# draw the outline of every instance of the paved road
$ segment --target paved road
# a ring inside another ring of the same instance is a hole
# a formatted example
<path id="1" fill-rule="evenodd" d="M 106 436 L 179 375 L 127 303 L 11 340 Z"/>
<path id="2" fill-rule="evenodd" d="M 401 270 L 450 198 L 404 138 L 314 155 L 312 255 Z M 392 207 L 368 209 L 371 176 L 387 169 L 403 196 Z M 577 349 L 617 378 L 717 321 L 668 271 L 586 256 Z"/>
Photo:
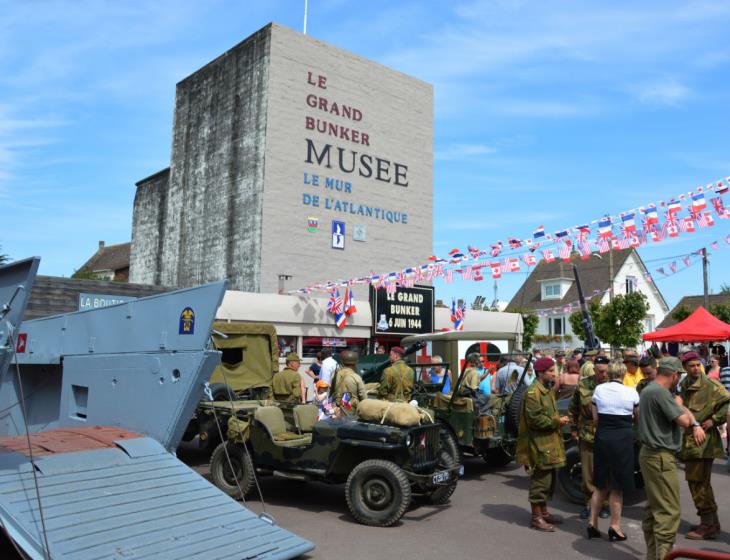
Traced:
<path id="1" fill-rule="evenodd" d="M 579 508 L 557 496 L 551 508 L 567 518 L 556 533 L 545 534 L 528 529 L 529 511 L 526 499 L 528 480 L 523 470 L 514 464 L 500 469 L 489 468 L 480 459 L 466 459 L 466 473 L 448 505 L 438 507 L 415 502 L 397 526 L 382 529 L 357 525 L 348 514 L 342 487 L 305 483 L 263 477 L 261 484 L 268 511 L 276 518 L 278 524 L 314 542 L 318 548 L 307 558 L 326 560 L 374 560 L 390 558 L 429 560 L 460 557 L 471 559 L 493 558 L 513 560 L 542 558 L 547 559 L 588 557 L 606 560 L 624 560 L 644 557 L 645 550 L 640 524 L 643 513 L 642 495 L 627 498 L 623 527 L 629 538 L 627 542 L 611 544 L 606 540 L 589 542 L 585 537 L 585 522 L 578 518 Z M 725 529 L 718 540 L 695 542 L 678 537 L 678 546 L 695 546 L 730 553 L 730 476 L 723 462 L 716 461 L 713 477 L 713 486 L 720 505 L 720 517 Z M 686 483 L 681 480 L 683 514 L 680 534 L 687 532 L 696 519 Z M 201 454 L 187 448 L 180 451 L 180 458 L 194 465 L 205 476 L 208 471 Z M 247 506 L 258 513 L 262 510 L 258 500 L 249 499 Z M 600 520 L 600 527 L 605 533 L 609 520 Z"/>

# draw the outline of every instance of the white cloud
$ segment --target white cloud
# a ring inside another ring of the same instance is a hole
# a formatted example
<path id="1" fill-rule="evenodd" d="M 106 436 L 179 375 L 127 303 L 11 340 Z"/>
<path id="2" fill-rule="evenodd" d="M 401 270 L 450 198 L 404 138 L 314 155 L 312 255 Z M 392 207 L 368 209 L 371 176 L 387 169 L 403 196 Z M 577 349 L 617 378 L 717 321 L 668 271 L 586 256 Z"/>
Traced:
<path id="1" fill-rule="evenodd" d="M 691 96 L 692 92 L 689 88 L 674 79 L 666 79 L 659 81 L 636 86 L 633 90 L 634 94 L 640 102 L 648 105 L 676 107 Z"/>
<path id="2" fill-rule="evenodd" d="M 496 148 L 491 146 L 480 144 L 455 144 L 439 149 L 437 149 L 434 157 L 438 160 L 457 160 L 477 157 L 491 155 L 497 152 Z"/>

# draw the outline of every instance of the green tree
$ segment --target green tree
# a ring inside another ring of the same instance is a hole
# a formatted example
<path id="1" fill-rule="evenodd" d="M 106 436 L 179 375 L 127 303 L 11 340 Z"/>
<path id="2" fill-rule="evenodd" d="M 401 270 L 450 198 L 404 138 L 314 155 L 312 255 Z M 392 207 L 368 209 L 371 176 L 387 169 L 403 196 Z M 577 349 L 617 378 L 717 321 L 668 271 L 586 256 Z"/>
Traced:
<path id="1" fill-rule="evenodd" d="M 674 310 L 671 315 L 672 319 L 678 322 L 681 322 L 692 314 L 692 310 L 686 305 L 681 305 Z"/>
<path id="2" fill-rule="evenodd" d="M 719 304 L 711 304 L 710 307 L 709 312 L 714 316 L 723 322 L 730 323 L 730 304 L 724 303 Z"/>
<path id="3" fill-rule="evenodd" d="M 80 268 L 73 273 L 71 277 L 77 279 L 84 279 L 95 280 L 99 279 L 97 274 L 93 272 L 87 268 Z"/>
<path id="4" fill-rule="evenodd" d="M 617 295 L 611 301 L 600 308 L 595 326 L 596 334 L 598 338 L 614 347 L 633 347 L 640 343 L 643 330 L 643 321 L 649 309 L 648 301 L 645 295 L 640 292 L 635 292 L 625 295 Z"/>
<path id="5" fill-rule="evenodd" d="M 587 343 L 586 337 L 583 326 L 583 318 L 582 311 L 578 310 L 569 316 L 569 322 L 573 332 L 579 340 L 582 340 Z M 589 301 L 587 305 L 590 316 L 594 325 L 594 330 L 597 322 L 601 307 L 600 301 L 597 297 Z"/>
<path id="6" fill-rule="evenodd" d="M 539 323 L 539 319 L 535 313 L 527 309 L 513 309 L 509 312 L 520 313 L 522 317 L 523 323 L 522 348 L 526 350 L 530 349 L 536 333 Z"/>
<path id="7" fill-rule="evenodd" d="M 730 294 L 730 284 L 724 283 L 722 285 L 721 283 L 720 294 Z"/>
<path id="8" fill-rule="evenodd" d="M 10 262 L 10 257 L 8 256 L 10 255 L 4 254 L 0 252 L 0 265 Z M 1 247 L 0 245 L 0 249 L 1 251 Z"/>

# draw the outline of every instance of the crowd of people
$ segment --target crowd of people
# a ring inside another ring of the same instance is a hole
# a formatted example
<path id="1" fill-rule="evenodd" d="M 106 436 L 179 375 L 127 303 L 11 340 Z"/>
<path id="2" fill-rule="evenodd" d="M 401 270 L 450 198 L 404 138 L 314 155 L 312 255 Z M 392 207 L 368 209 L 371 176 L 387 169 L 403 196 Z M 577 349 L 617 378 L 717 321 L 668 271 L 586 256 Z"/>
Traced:
<path id="1" fill-rule="evenodd" d="M 524 385 L 516 458 L 526 468 L 530 478 L 528 499 L 531 509 L 531 528 L 551 533 L 562 520 L 547 509 L 554 490 L 557 470 L 567 464 L 562 429 L 567 426 L 580 451 L 585 501 L 580 517 L 587 520 L 586 534 L 589 539 L 603 538 L 598 518 L 610 518 L 606 534 L 610 542 L 628 539 L 621 525 L 624 492 L 634 489 L 636 464 L 640 466 L 647 497 L 643 529 L 649 559 L 662 559 L 674 544 L 681 516 L 677 459 L 684 463 L 685 477 L 700 521 L 686 536 L 689 540 L 714 539 L 721 530 L 711 480 L 713 460 L 725 457 L 720 429 L 727 423 L 730 397 L 726 383 L 730 381 L 729 369 L 718 354 L 703 354 L 687 347 L 677 357 L 655 348 L 641 356 L 631 349 L 611 356 L 604 350 L 574 350 L 570 356 L 560 349 L 550 358 L 535 350 L 531 363 L 522 355 L 503 355 L 497 364 L 488 364 L 487 357 L 476 353 L 468 354 L 458 394 L 473 398 L 475 412 L 488 405 L 491 395 L 509 395 Z M 339 415 L 341 405 L 355 406 L 368 396 L 362 380 L 354 369 L 359 356 L 354 351 L 340 352 L 340 364 L 325 350 L 306 373 L 316 378 L 314 402 L 320 407 L 320 418 Z M 443 392 L 451 391 L 452 376 L 440 356 L 433 356 L 430 365 L 417 375 L 404 360 L 404 350 L 396 345 L 389 351 L 390 366 L 385 369 L 376 394 L 382 399 L 393 401 L 410 399 L 416 381 L 443 385 Z M 298 355 L 288 354 L 285 369 L 274 375 L 272 387 L 275 400 L 304 403 L 305 397 Z M 561 399 L 570 399 L 566 414 L 556 403 Z"/>
<path id="2" fill-rule="evenodd" d="M 566 463 L 562 432 L 563 426 L 570 424 L 572 438 L 578 442 L 581 459 L 585 505 L 580 516 L 588 521 L 585 532 L 589 539 L 602 538 L 598 519 L 611 516 L 606 535 L 609 541 L 624 541 L 627 537 L 621 526 L 623 494 L 634 488 L 636 452 L 647 495 L 645 515 L 642 525 L 649 559 L 661 559 L 674 545 L 681 515 L 677 459 L 684 463 L 685 477 L 700 521 L 685 537 L 693 540 L 714 539 L 721 530 L 711 480 L 713 460 L 724 457 L 720 428 L 727 424 L 730 393 L 722 381 L 729 381 L 719 355 L 703 355 L 691 348 L 683 348 L 678 357 L 655 349 L 642 356 L 630 349 L 612 357 L 604 351 L 574 351 L 569 360 L 561 350 L 552 357 L 541 357 L 534 361 L 535 378 L 524 394 L 519 434 L 518 458 L 530 475 L 529 501 L 532 513 L 531 527 L 550 533 L 561 520 L 547 511 L 547 503 L 553 492 L 556 471 Z M 567 416 L 560 413 L 556 401 L 561 398 L 571 398 Z"/>

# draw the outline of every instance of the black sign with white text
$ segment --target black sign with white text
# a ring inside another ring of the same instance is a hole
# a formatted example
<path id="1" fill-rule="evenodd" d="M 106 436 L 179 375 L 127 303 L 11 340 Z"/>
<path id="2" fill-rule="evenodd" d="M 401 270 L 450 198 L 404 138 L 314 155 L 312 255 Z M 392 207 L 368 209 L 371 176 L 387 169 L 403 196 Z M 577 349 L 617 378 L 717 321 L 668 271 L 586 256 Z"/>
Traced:
<path id="1" fill-rule="evenodd" d="M 376 334 L 413 335 L 433 332 L 434 324 L 434 287 L 411 287 L 413 288 L 398 287 L 396 291 L 390 294 L 384 289 L 375 290 L 371 287 L 370 300 L 374 315 L 374 330 Z"/>

